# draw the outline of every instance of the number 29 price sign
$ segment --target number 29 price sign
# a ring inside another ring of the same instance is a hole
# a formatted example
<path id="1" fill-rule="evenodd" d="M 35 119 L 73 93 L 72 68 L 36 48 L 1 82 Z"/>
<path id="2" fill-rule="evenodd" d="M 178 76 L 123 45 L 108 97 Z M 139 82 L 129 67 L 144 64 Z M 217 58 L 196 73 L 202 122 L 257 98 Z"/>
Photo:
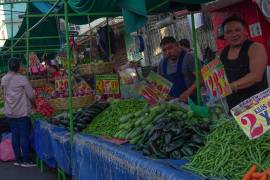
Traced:
<path id="1" fill-rule="evenodd" d="M 232 92 L 230 85 L 227 79 L 227 77 L 225 73 L 224 67 L 220 61 L 221 60 L 215 59 L 201 69 L 202 76 L 205 84 L 213 97 L 217 98 L 220 97 L 225 97 L 231 94 Z"/>
<path id="2" fill-rule="evenodd" d="M 261 136 L 270 129 L 270 89 L 268 89 L 246 100 L 237 106 L 232 109 L 231 112 L 238 124 L 244 132 L 249 138 L 250 140 L 255 139 Z"/>

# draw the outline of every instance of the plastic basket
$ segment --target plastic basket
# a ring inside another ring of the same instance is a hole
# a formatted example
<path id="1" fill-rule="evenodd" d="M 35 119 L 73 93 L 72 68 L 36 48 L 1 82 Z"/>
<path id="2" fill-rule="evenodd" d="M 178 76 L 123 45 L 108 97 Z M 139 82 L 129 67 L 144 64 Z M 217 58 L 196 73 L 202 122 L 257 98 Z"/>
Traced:
<path id="1" fill-rule="evenodd" d="M 30 80 L 30 82 L 33 88 L 37 87 L 41 87 L 45 85 L 46 84 L 48 84 L 48 80 L 46 79 L 38 79 L 36 80 Z"/>
<path id="2" fill-rule="evenodd" d="M 86 75 L 99 74 L 112 73 L 114 68 L 114 67 L 112 62 L 105 62 L 107 63 L 91 64 L 84 64 L 78 65 L 78 68 L 81 75 Z"/>
<path id="3" fill-rule="evenodd" d="M 90 95 L 86 96 L 72 97 L 72 108 L 75 109 L 82 108 L 90 105 L 94 103 L 95 103 L 95 95 Z M 49 104 L 56 110 L 68 110 L 68 98 L 57 98 L 55 99 L 51 99 L 49 100 Z"/>

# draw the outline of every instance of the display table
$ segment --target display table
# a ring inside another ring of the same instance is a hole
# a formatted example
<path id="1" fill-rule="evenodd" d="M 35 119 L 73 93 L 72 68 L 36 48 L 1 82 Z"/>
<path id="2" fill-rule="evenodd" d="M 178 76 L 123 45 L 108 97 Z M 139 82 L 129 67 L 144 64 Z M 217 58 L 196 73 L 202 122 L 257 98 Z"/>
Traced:
<path id="1" fill-rule="evenodd" d="M 155 179 L 170 180 L 199 180 L 203 178 L 186 171 L 180 169 L 180 166 L 188 161 L 182 160 L 153 160 L 143 155 L 139 152 L 132 150 L 131 145 L 116 145 L 98 138 L 89 135 L 77 134 L 74 138 L 74 163 L 73 174 L 76 180 L 104 179 L 111 180 L 138 180 L 136 179 L 144 180 L 142 179 L 149 180 Z"/>
<path id="2" fill-rule="evenodd" d="M 38 157 L 43 161 L 50 167 L 56 167 L 60 168 L 66 173 L 71 175 L 72 174 L 71 161 L 71 152 L 70 139 L 70 135 L 69 131 L 65 128 L 50 124 L 44 121 L 36 121 L 35 124 L 34 134 L 35 138 L 35 149 Z"/>
<path id="3" fill-rule="evenodd" d="M 187 160 L 173 160 L 169 159 L 155 160 L 142 155 L 142 153 L 132 149 L 134 146 L 127 144 L 121 145 L 117 145 L 99 138 L 93 136 L 81 134 L 75 134 L 74 139 L 73 150 L 71 154 L 70 138 L 70 134 L 66 128 L 52 125 L 44 121 L 36 121 L 35 126 L 35 147 L 38 157 L 45 162 L 48 166 L 61 168 L 65 172 L 68 174 L 73 174 L 75 180 L 131 180 L 155 180 L 159 179 L 162 180 L 201 180 L 203 178 L 189 172 L 180 169 L 181 165 L 185 164 Z"/>

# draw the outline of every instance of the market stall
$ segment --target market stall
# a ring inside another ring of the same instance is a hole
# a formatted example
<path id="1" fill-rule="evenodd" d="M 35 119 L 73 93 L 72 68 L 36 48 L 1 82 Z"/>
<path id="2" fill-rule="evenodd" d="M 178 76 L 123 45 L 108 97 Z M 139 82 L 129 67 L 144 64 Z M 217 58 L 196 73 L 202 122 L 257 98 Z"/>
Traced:
<path id="1" fill-rule="evenodd" d="M 152 71 L 146 78 L 139 77 L 136 67 L 129 64 L 115 69 L 112 62 L 100 63 L 84 62 L 77 66 L 72 51 L 68 29 L 69 10 L 73 9 L 72 16 L 114 16 L 123 13 L 128 31 L 133 31 L 145 23 L 148 14 L 157 13 L 185 7 L 190 3 L 194 5 L 208 1 L 178 1 L 170 2 L 166 1 L 144 1 L 140 2 L 126 1 L 116 4 L 109 1 L 102 2 L 110 7 L 111 12 L 100 13 L 101 2 L 80 1 L 64 1 L 64 14 L 55 14 L 55 16 L 64 16 L 66 33 L 65 40 L 66 52 L 64 56 L 63 75 L 53 79 L 53 87 L 48 86 L 50 80 L 42 69 L 43 65 L 34 54 L 29 53 L 29 41 L 27 47 L 27 60 L 32 76 L 37 75 L 47 77 L 36 87 L 37 105 L 35 120 L 35 149 L 39 158 L 49 166 L 58 168 L 63 172 L 73 176 L 77 179 L 182 179 L 222 178 L 241 179 L 251 166 L 255 164 L 258 171 L 265 171 L 263 176 L 267 176 L 269 166 L 268 139 L 267 134 L 259 138 L 263 133 L 261 132 L 252 136 L 260 139 L 250 141 L 237 125 L 236 121 L 230 121 L 228 117 L 224 112 L 224 102 L 211 104 L 211 107 L 200 106 L 199 70 L 197 56 L 196 35 L 193 16 L 193 36 L 197 78 L 197 105 L 190 101 L 188 105 L 177 101 L 165 102 L 171 87 L 171 83 Z M 202 74 L 210 95 L 216 101 L 225 97 L 231 92 L 223 67 L 218 60 L 214 60 L 202 69 Z M 134 90 L 140 98 L 126 99 L 121 98 L 120 85 L 119 80 L 126 84 L 134 84 Z M 45 18 L 54 11 L 61 13 L 63 7 L 58 1 L 54 4 L 48 4 L 50 8 L 46 13 Z M 80 77 L 84 75 L 95 75 L 95 82 L 93 89 Z M 26 13 L 26 19 L 33 17 L 38 17 L 38 15 Z M 242 121 L 243 126 L 247 124 L 247 118 Z M 233 113 L 237 120 L 239 114 Z M 26 35 L 29 39 L 28 26 Z M 16 42 L 10 48 L 16 47 Z M 131 2 L 135 9 L 131 8 Z M 8 49 L 4 54 L 9 53 Z"/>

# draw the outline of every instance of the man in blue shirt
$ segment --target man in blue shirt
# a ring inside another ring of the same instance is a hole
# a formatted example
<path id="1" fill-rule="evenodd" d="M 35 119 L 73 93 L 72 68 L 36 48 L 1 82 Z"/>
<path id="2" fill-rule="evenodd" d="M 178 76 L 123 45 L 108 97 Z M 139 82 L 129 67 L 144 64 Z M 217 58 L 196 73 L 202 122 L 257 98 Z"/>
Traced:
<path id="1" fill-rule="evenodd" d="M 161 40 L 160 46 L 162 50 L 164 57 L 160 62 L 158 69 L 158 73 L 168 80 L 174 84 L 170 92 L 170 96 L 174 98 L 179 98 L 180 101 L 187 102 L 188 98 L 189 97 L 195 100 L 195 92 L 196 88 L 195 77 L 195 65 L 193 53 L 189 53 L 179 46 L 179 44 L 173 37 L 167 36 Z"/>

